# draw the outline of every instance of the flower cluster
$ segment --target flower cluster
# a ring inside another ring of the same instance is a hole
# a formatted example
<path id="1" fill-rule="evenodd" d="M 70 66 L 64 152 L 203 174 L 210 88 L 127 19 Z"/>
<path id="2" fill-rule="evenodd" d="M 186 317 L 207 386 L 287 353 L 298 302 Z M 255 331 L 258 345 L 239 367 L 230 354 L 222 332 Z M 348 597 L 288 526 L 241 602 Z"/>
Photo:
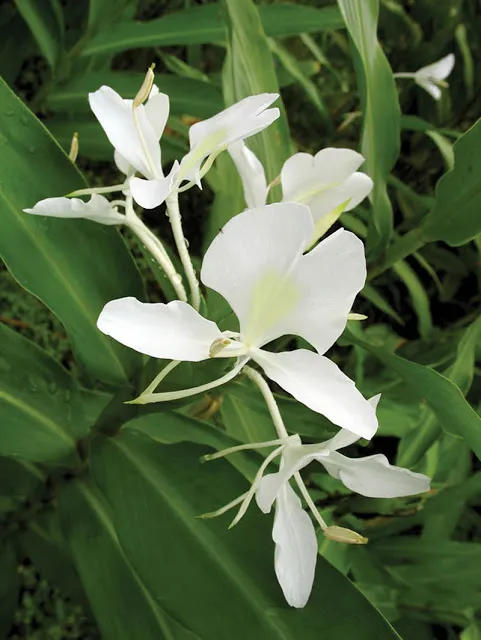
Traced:
<path id="1" fill-rule="evenodd" d="M 359 170 L 364 158 L 350 149 L 325 148 L 314 156 L 298 152 L 286 161 L 277 180 L 282 186 L 282 202 L 266 205 L 269 188 L 262 164 L 243 141 L 270 125 L 280 114 L 271 104 L 279 97 L 274 93 L 248 97 L 206 121 L 196 123 L 189 129 L 190 151 L 164 175 L 159 144 L 169 113 L 169 98 L 155 87 L 152 69 L 134 100 L 125 100 L 105 85 L 89 96 L 91 107 L 114 148 L 116 165 L 125 178 L 117 185 L 82 191 L 41 201 L 26 212 L 33 214 L 87 219 L 109 225 L 125 225 L 135 232 L 164 270 L 179 298 L 166 304 L 143 303 L 131 297 L 107 302 L 98 319 L 99 330 L 144 355 L 172 360 L 133 403 L 153 403 L 188 397 L 222 385 L 243 372 L 258 386 L 270 411 L 277 436 L 268 442 L 244 444 L 206 457 L 210 460 L 246 449 L 274 448 L 261 465 L 249 491 L 206 518 L 240 505 L 232 525 L 238 522 L 254 497 L 261 511 L 267 514 L 275 503 L 273 537 L 276 547 L 274 568 L 288 604 L 302 608 L 308 600 L 312 586 L 318 550 L 314 524 L 292 486 L 293 481 L 326 536 L 344 543 L 363 543 L 367 540 L 351 530 L 326 524 L 312 500 L 299 472 L 314 460 L 351 490 L 370 497 L 391 497 L 413 495 L 429 490 L 428 477 L 391 466 L 383 454 L 351 459 L 338 452 L 360 438 L 371 439 L 377 430 L 376 408 L 379 396 L 367 401 L 352 382 L 325 354 L 344 331 L 347 321 L 360 316 L 350 313 L 356 296 L 365 284 L 366 268 L 363 244 L 353 233 L 341 229 L 319 241 L 343 212 L 353 208 L 369 194 L 373 181 Z M 200 276 L 202 283 L 222 296 L 229 304 L 238 321 L 233 330 L 223 330 L 200 314 L 200 288 L 183 233 L 177 194 L 200 183 L 219 153 L 225 150 L 231 155 L 242 181 L 247 209 L 228 221 L 204 255 Z M 247 363 L 255 363 L 264 375 L 312 410 L 325 416 L 341 429 L 332 439 L 318 444 L 303 444 L 297 434 L 289 435 L 265 377 Z M 232 358 L 233 364 L 227 373 L 215 380 L 195 388 L 157 393 L 158 384 L 182 361 L 197 362 L 211 358 Z M 148 209 L 165 203 L 190 292 L 190 298 L 160 239 L 148 229 L 135 211 L 135 204 Z M 275 352 L 268 346 L 282 336 L 297 336 L 312 347 Z M 277 456 L 281 461 L 277 472 L 265 473 Z M 104 194 L 121 193 L 123 198 L 109 201 Z M 77 197 L 90 194 L 88 203 Z"/>

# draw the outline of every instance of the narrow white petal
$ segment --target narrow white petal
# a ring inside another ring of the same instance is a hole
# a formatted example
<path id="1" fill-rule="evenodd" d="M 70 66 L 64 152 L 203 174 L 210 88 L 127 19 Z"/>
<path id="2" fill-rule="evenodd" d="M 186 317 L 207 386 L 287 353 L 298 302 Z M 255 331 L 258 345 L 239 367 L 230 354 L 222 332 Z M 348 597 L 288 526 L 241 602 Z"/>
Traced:
<path id="1" fill-rule="evenodd" d="M 301 256 L 313 231 L 313 222 L 307 206 L 290 203 L 280 203 L 247 210 L 231 219 L 223 228 L 206 252 L 201 271 L 201 279 L 205 285 L 220 293 L 229 303 L 240 320 L 243 339 L 249 343 L 261 344 L 282 334 L 285 330 L 277 328 L 299 303 L 303 294 L 302 285 L 292 278 L 293 269 Z"/>
<path id="2" fill-rule="evenodd" d="M 285 485 L 280 491 L 277 500 L 272 536 L 275 543 L 275 567 L 276 575 L 286 600 L 289 605 L 296 608 L 303 608 L 307 603 L 311 592 L 314 579 L 318 552 L 318 546 L 314 526 L 309 516 L 302 508 L 300 499 L 289 485 Z"/>
<path id="3" fill-rule="evenodd" d="M 130 165 L 129 161 L 125 158 L 116 150 L 114 152 L 114 161 L 117 167 L 121 172 L 127 176 L 131 176 L 135 172 L 135 168 Z"/>
<path id="4" fill-rule="evenodd" d="M 247 147 L 243 140 L 240 140 L 228 146 L 228 151 L 237 169 L 242 181 L 245 201 L 248 208 L 252 208 L 259 207 L 266 204 L 267 194 L 267 185 L 265 173 L 263 165 L 253 152 Z"/>
<path id="5" fill-rule="evenodd" d="M 437 85 L 432 82 L 428 80 L 422 79 L 415 79 L 416 83 L 426 91 L 436 100 L 440 100 L 442 95 L 441 89 Z"/>
<path id="6" fill-rule="evenodd" d="M 125 217 L 119 213 L 117 207 L 111 205 L 109 201 L 104 197 L 94 193 L 88 203 L 78 198 L 67 198 L 63 197 L 53 198 L 49 198 L 38 202 L 33 208 L 23 210 L 27 213 L 44 216 L 67 218 L 82 218 L 91 220 L 102 224 L 109 225 L 123 224 L 125 221 Z"/>
<path id="7" fill-rule="evenodd" d="M 122 99 L 111 87 L 103 86 L 98 91 L 89 94 L 89 103 L 94 114 L 100 123 L 113 147 L 125 158 L 128 163 L 134 167 L 146 177 L 151 178 L 162 175 L 160 160 L 160 149 L 157 136 L 146 115 L 144 105 L 139 106 L 136 111 L 140 129 L 142 133 L 141 137 L 135 123 L 132 108 L 132 101 Z"/>
<path id="8" fill-rule="evenodd" d="M 378 424 L 374 408 L 361 394 L 350 379 L 330 360 L 313 352 L 305 350 L 277 353 L 272 353 L 262 350 L 258 350 L 251 356 L 264 370 L 267 376 L 298 400 L 313 410 L 325 415 L 329 420 L 361 437 L 370 439 L 377 430 Z"/>
<path id="9" fill-rule="evenodd" d="M 146 118 L 148 120 L 157 141 L 160 140 L 165 128 L 169 114 L 170 108 L 170 104 L 168 94 L 160 93 L 157 88 L 157 92 L 151 92 L 150 96 L 147 102 L 144 106 Z"/>
<path id="10" fill-rule="evenodd" d="M 222 334 L 214 323 L 204 318 L 189 305 L 180 301 L 174 301 L 167 304 L 159 303 L 143 303 L 131 297 L 114 300 L 106 304 L 99 317 L 97 323 L 99 329 L 119 342 L 141 353 L 157 358 L 187 361 L 200 361 L 209 358 L 209 348 L 213 341 L 219 338 Z"/>
<path id="11" fill-rule="evenodd" d="M 168 176 L 162 178 L 147 180 L 140 178 L 134 177 L 130 179 L 129 184 L 130 190 L 135 202 L 145 209 L 152 209 L 158 206 L 164 202 L 170 193 L 174 179 L 178 171 L 179 165 L 176 160 Z"/>
<path id="12" fill-rule="evenodd" d="M 182 160 L 182 177 L 193 180 L 197 179 L 199 166 L 204 159 L 212 153 L 233 143 L 251 136 L 263 130 L 279 117 L 280 113 L 278 108 L 267 109 L 278 97 L 278 94 L 270 94 L 266 93 L 248 97 L 229 107 L 211 118 L 194 124 L 189 128 L 190 153 Z"/>
<path id="13" fill-rule="evenodd" d="M 452 52 L 438 61 L 424 67 L 423 67 L 416 72 L 416 76 L 420 77 L 429 78 L 439 81 L 445 80 L 453 70 L 455 62 L 455 57 Z"/>
<path id="14" fill-rule="evenodd" d="M 334 451 L 327 457 L 319 457 L 318 459 L 325 467 L 330 474 L 340 479 L 347 488 L 366 497 L 381 498 L 391 498 L 414 495 L 430 491 L 430 478 L 424 474 L 416 473 L 406 469 L 391 465 L 386 457 L 380 454 L 355 459 L 349 458 Z"/>

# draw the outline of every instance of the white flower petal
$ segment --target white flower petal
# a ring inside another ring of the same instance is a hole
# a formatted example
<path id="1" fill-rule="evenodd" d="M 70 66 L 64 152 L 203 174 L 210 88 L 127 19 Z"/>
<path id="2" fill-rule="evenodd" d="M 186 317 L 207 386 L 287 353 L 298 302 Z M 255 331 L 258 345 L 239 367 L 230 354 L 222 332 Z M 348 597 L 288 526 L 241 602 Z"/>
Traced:
<path id="1" fill-rule="evenodd" d="M 109 201 L 104 197 L 94 193 L 88 203 L 78 198 L 67 198 L 63 197 L 51 198 L 39 201 L 33 208 L 23 210 L 27 213 L 45 216 L 67 218 L 82 218 L 91 220 L 102 224 L 109 225 L 123 224 L 125 221 L 125 216 L 119 213 L 117 207 L 111 205 Z"/>
<path id="2" fill-rule="evenodd" d="M 321 242 L 311 251 L 300 259 L 291 277 L 302 293 L 297 304 L 276 328 L 277 335 L 290 334 L 301 336 L 313 345 L 320 354 L 325 353 L 343 332 L 356 295 L 364 285 L 366 274 L 364 247 L 362 241 L 350 232 L 340 229 Z"/>
<path id="3" fill-rule="evenodd" d="M 378 424 L 374 408 L 361 394 L 350 379 L 330 360 L 313 352 L 302 349 L 290 352 L 274 353 L 258 350 L 251 356 L 263 368 L 267 376 L 302 403 L 325 416 L 334 423 L 364 438 L 370 439 L 377 430 Z"/>
<path id="4" fill-rule="evenodd" d="M 166 125 L 170 110 L 170 104 L 168 95 L 160 92 L 155 85 L 152 88 L 149 98 L 144 107 L 146 117 L 154 133 L 155 139 L 160 140 Z"/>
<path id="5" fill-rule="evenodd" d="M 287 603 L 292 607 L 301 608 L 306 605 L 311 592 L 315 574 L 318 550 L 317 540 L 314 526 L 309 516 L 302 508 L 300 499 L 289 485 L 285 485 L 278 494 L 272 536 L 276 545 L 275 552 L 275 569 L 277 577 Z"/>
<path id="6" fill-rule="evenodd" d="M 281 173 L 281 180 L 283 192 L 283 201 L 291 201 L 307 203 L 320 193 L 341 183 L 359 168 L 364 161 L 364 156 L 350 149 L 325 148 L 318 152 L 315 156 L 305 153 L 296 153 L 284 163 Z"/>
<path id="7" fill-rule="evenodd" d="M 422 79 L 416 79 L 415 82 L 422 88 L 426 91 L 436 100 L 440 100 L 442 95 L 441 89 L 437 85 L 432 82 L 428 80 Z"/>
<path id="8" fill-rule="evenodd" d="M 114 161 L 119 171 L 129 177 L 135 173 L 135 168 L 131 166 L 127 159 L 121 154 L 116 150 L 114 152 Z"/>
<path id="9" fill-rule="evenodd" d="M 391 466 L 387 458 L 381 454 L 355 459 L 349 458 L 334 451 L 328 458 L 322 457 L 317 458 L 325 467 L 330 474 L 340 479 L 347 488 L 366 497 L 381 498 L 391 498 L 414 495 L 426 492 L 430 487 L 430 479 L 425 475 L 413 472 L 403 468 Z"/>
<path id="10" fill-rule="evenodd" d="M 175 161 L 169 175 L 164 178 L 150 180 L 134 177 L 130 179 L 129 184 L 130 191 L 136 203 L 145 209 L 152 209 L 158 206 L 164 202 L 168 196 L 171 190 L 173 182 L 179 169 L 179 162 Z"/>
<path id="11" fill-rule="evenodd" d="M 279 96 L 275 94 L 264 93 L 246 98 L 208 119 L 194 124 L 189 129 L 190 152 L 182 159 L 181 170 L 182 179 L 186 179 L 198 181 L 198 170 L 203 160 L 212 153 L 225 147 L 237 141 L 251 136 L 263 130 L 279 117 L 280 113 L 278 108 L 267 109 Z"/>
<path id="12" fill-rule="evenodd" d="M 228 146 L 228 151 L 237 169 L 242 181 L 245 201 L 248 208 L 253 208 L 265 205 L 268 191 L 265 173 L 263 165 L 253 152 L 247 147 L 242 139 Z"/>
<path id="13" fill-rule="evenodd" d="M 216 325 L 199 314 L 189 305 L 180 301 L 174 301 L 167 304 L 159 303 L 142 303 L 131 296 L 111 301 L 106 304 L 99 317 L 97 323 L 99 329 L 122 344 L 151 357 L 195 362 L 209 358 L 209 349 L 212 342 L 222 336 Z"/>
<path id="14" fill-rule="evenodd" d="M 453 70 L 455 62 L 455 57 L 453 53 L 451 53 L 436 62 L 421 68 L 415 73 L 415 77 L 435 80 L 440 81 L 445 80 Z"/>
<path id="15" fill-rule="evenodd" d="M 89 94 L 89 103 L 94 114 L 100 123 L 112 145 L 126 160 L 132 166 L 148 178 L 160 177 L 163 175 L 160 161 L 160 149 L 157 136 L 147 117 L 144 105 L 140 105 L 136 110 L 143 141 L 139 135 L 134 119 L 131 100 L 124 100 L 111 87 L 103 86 L 98 91 Z"/>
<path id="16" fill-rule="evenodd" d="M 284 333 L 282 326 L 278 331 L 278 326 L 298 303 L 303 294 L 301 286 L 291 276 L 293 267 L 299 259 L 313 231 L 313 222 L 307 206 L 290 203 L 280 203 L 247 210 L 231 219 L 212 242 L 205 255 L 201 272 L 201 279 L 205 285 L 220 293 L 229 303 L 239 319 L 244 341 L 260 344 Z"/>

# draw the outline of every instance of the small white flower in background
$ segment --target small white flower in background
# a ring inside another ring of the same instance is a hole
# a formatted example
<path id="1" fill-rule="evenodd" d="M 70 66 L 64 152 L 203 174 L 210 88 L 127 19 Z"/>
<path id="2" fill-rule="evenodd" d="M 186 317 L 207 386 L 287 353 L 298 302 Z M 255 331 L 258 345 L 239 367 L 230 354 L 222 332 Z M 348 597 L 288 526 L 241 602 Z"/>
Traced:
<path id="1" fill-rule="evenodd" d="M 110 203 L 105 197 L 94 193 L 88 203 L 78 198 L 70 198 L 62 197 L 50 198 L 39 201 L 33 208 L 23 209 L 27 213 L 37 215 L 64 218 L 83 218 L 107 225 L 125 224 L 125 216 L 119 213 L 118 208 Z"/>
<path id="2" fill-rule="evenodd" d="M 137 101 L 124 99 L 107 85 L 89 94 L 89 102 L 92 110 L 105 132 L 115 151 L 114 157 L 118 168 L 129 178 L 130 191 L 135 201 L 144 208 L 153 208 L 163 202 L 170 192 L 178 167 L 177 161 L 173 166 L 168 176 L 164 176 L 161 161 L 161 150 L 159 142 L 165 128 L 169 112 L 169 99 L 167 95 L 160 92 L 155 85 L 151 85 L 145 105 L 140 100 L 145 96 L 141 95 Z M 131 177 L 136 170 L 147 179 Z M 153 82 L 153 72 L 150 78 Z"/>
<path id="3" fill-rule="evenodd" d="M 292 479 L 298 471 L 314 461 L 321 463 L 330 475 L 339 480 L 350 490 L 366 497 L 391 498 L 415 495 L 429 491 L 431 481 L 427 476 L 391 465 L 384 455 L 378 454 L 360 458 L 348 458 L 337 451 L 358 441 L 358 436 L 342 428 L 333 438 L 322 443 L 303 445 L 298 435 L 269 442 L 237 447 L 206 456 L 207 461 L 245 449 L 277 445 L 276 449 L 264 461 L 249 491 L 238 499 L 214 513 L 206 514 L 202 517 L 214 517 L 239 504 L 240 508 L 231 525 L 237 524 L 244 514 L 254 496 L 258 506 L 263 513 L 269 513 L 275 502 L 275 515 L 272 535 L 275 543 L 275 572 L 289 606 L 298 607 L 306 606 L 312 588 L 318 551 L 315 529 L 312 520 L 302 508 L 300 500 L 290 485 Z M 328 527 L 320 520 L 326 537 L 345 543 L 360 544 L 368 541 L 351 530 L 336 526 Z M 267 466 L 276 456 L 281 456 L 279 472 L 263 475 Z M 309 500 L 308 504 L 317 522 L 320 517 L 315 505 Z M 379 395 L 369 401 L 375 411 L 379 399 Z"/>
<path id="4" fill-rule="evenodd" d="M 307 153 L 296 153 L 283 164 L 280 177 L 283 195 L 282 202 L 296 202 L 308 205 L 315 222 L 313 235 L 308 244 L 312 245 L 326 232 L 344 211 L 349 211 L 358 205 L 372 190 L 373 183 L 370 177 L 357 170 L 365 160 L 362 155 L 350 149 L 327 148 L 320 151 L 314 156 Z M 263 166 L 251 150 L 243 142 L 239 142 L 229 148 L 229 152 L 241 177 L 247 207 L 259 206 L 266 202 L 268 190 Z"/>
<path id="5" fill-rule="evenodd" d="M 355 297 L 364 285 L 366 270 L 363 243 L 353 234 L 341 229 L 304 255 L 305 248 L 313 234 L 314 224 L 309 209 L 303 204 L 279 203 L 245 211 L 231 219 L 214 240 L 205 254 L 201 272 L 202 283 L 221 294 L 229 303 L 240 322 L 240 333 L 221 332 L 214 323 L 204 318 L 188 305 L 180 302 L 145 304 L 133 298 L 125 298 L 108 302 L 97 321 L 99 329 L 125 345 L 152 357 L 184 361 L 198 361 L 213 357 L 236 357 L 237 362 L 233 370 L 211 386 L 221 384 L 239 373 L 249 358 L 255 360 L 268 376 L 298 400 L 314 410 L 327 416 L 332 422 L 369 439 L 378 427 L 375 412 L 348 377 L 331 361 L 321 355 L 329 349 L 344 329 Z M 266 344 L 283 335 L 298 335 L 311 343 L 318 353 L 302 349 L 277 354 L 263 349 Z M 141 404 L 188 396 L 194 393 L 173 392 L 173 394 L 144 394 L 138 400 Z"/>
<path id="6" fill-rule="evenodd" d="M 212 117 L 206 120 L 198 122 L 191 126 L 189 130 L 190 151 L 182 160 L 179 175 L 182 180 L 186 179 L 196 182 L 200 187 L 200 166 L 204 159 L 225 149 L 230 145 L 260 132 L 271 124 L 280 116 L 279 108 L 267 108 L 280 96 L 275 93 L 265 93 L 245 98 Z"/>
<path id="7" fill-rule="evenodd" d="M 413 78 L 416 83 L 430 94 L 436 100 L 440 100 L 442 93 L 440 87 L 447 87 L 446 79 L 450 74 L 454 68 L 455 60 L 454 54 L 450 53 L 439 61 L 423 67 L 415 72 L 407 72 L 395 73 L 393 77 L 402 78 Z"/>

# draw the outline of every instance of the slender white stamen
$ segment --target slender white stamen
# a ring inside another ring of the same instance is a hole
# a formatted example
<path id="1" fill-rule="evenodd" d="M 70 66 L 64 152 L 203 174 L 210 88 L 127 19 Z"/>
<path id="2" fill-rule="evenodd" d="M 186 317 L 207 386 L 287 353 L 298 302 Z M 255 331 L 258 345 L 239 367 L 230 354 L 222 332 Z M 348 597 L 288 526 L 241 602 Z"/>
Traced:
<path id="1" fill-rule="evenodd" d="M 244 500 L 248 492 L 246 492 L 223 507 L 213 512 L 209 512 L 196 517 L 202 519 L 208 519 L 213 518 L 219 516 L 236 506 Z"/>
<path id="2" fill-rule="evenodd" d="M 148 386 L 141 394 L 140 396 L 153 393 L 162 380 L 176 367 L 182 362 L 174 360 L 164 367 L 154 379 Z"/>
<path id="3" fill-rule="evenodd" d="M 248 492 L 247 492 L 239 510 L 235 517 L 229 526 L 229 529 L 235 526 L 243 516 L 247 510 L 255 494 L 259 482 L 262 477 L 265 470 L 268 466 L 277 456 L 281 455 L 286 446 L 285 443 L 270 453 L 259 468 Z"/>

